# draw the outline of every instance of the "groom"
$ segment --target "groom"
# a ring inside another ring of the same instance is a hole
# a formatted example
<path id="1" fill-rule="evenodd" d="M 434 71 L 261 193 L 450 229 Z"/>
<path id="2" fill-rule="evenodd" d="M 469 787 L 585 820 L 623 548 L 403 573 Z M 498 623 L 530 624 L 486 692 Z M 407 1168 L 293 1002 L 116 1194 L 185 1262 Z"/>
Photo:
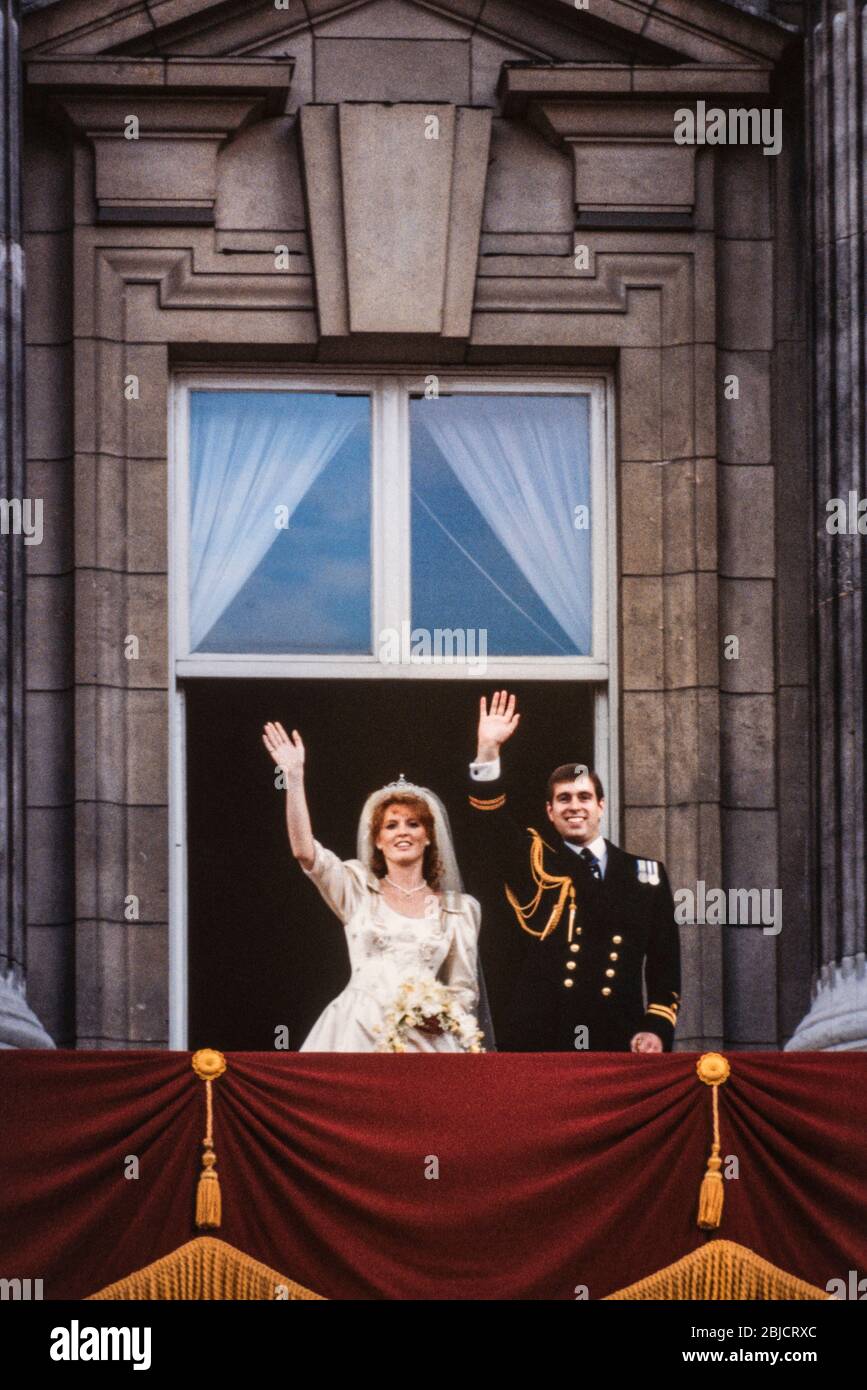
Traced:
<path id="1" fill-rule="evenodd" d="M 519 726 L 515 696 L 503 690 L 480 702 L 476 760 L 471 764 L 471 806 L 485 833 L 488 853 L 496 867 L 503 891 L 493 915 L 501 930 L 521 933 L 524 949 L 509 1003 L 495 1025 L 501 1051 L 549 1051 L 572 1050 L 658 1052 L 671 1049 L 680 1001 L 679 938 L 672 895 L 664 866 L 659 861 L 635 858 L 599 835 L 604 805 L 603 787 L 597 774 L 575 763 L 560 765 L 548 778 L 545 832 L 519 826 L 511 819 L 500 763 L 501 748 Z M 642 977 L 646 985 L 647 1003 L 643 998 Z"/>

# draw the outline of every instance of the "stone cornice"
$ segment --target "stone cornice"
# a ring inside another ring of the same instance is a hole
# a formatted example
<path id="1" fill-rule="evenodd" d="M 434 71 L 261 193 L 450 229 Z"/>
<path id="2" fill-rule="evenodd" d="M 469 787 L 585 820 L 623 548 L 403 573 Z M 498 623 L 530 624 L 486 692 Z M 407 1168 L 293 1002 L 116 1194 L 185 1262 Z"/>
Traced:
<path id="1" fill-rule="evenodd" d="M 90 95 L 153 93 L 169 90 L 175 95 L 206 95 L 213 98 L 236 95 L 260 98 L 270 115 L 278 115 L 283 111 L 295 61 L 292 57 L 235 58 L 161 57 L 136 58 L 48 56 L 36 57 L 26 64 L 28 89 L 65 93 L 82 91 Z"/>
<path id="2" fill-rule="evenodd" d="M 500 93 L 506 113 L 524 120 L 554 145 L 567 150 L 574 164 L 576 229 L 634 227 L 675 229 L 694 226 L 699 199 L 696 158 L 700 143 L 677 143 L 674 137 L 678 112 L 685 102 L 765 112 L 771 104 L 772 68 L 740 64 L 719 67 L 692 64 L 669 67 L 606 64 L 506 65 L 501 76 Z"/>
<path id="3" fill-rule="evenodd" d="M 124 335 L 124 305 L 122 297 L 109 286 L 105 277 L 127 284 L 152 284 L 156 289 L 158 310 L 257 311 L 312 311 L 315 305 L 311 275 L 289 275 L 263 267 L 268 257 L 256 258 L 263 268 L 251 273 L 249 266 L 254 257 L 232 257 L 232 271 L 225 268 L 225 259 L 199 243 L 179 247 L 138 245 L 123 248 L 95 243 L 86 257 L 82 246 L 79 253 L 81 293 L 76 296 L 74 325 L 75 337 L 99 337 L 121 342 Z"/>
<path id="4" fill-rule="evenodd" d="M 571 284 L 560 277 L 549 279 L 514 276 L 482 278 L 477 282 L 472 341 L 478 347 L 505 341 L 516 347 L 530 345 L 542 338 L 550 346 L 563 346 L 577 341 L 602 344 L 603 340 L 618 346 L 656 346 L 713 342 L 714 307 L 712 294 L 698 302 L 694 293 L 696 246 L 692 250 L 680 249 L 664 252 L 648 248 L 647 252 L 625 251 L 594 256 L 594 276 L 576 276 Z M 638 305 L 640 296 L 652 296 L 655 306 L 649 314 L 640 312 Z M 583 325 L 577 331 L 578 315 Z"/>
<path id="5" fill-rule="evenodd" d="M 222 145 L 240 130 L 262 118 L 279 116 L 285 109 L 294 63 L 290 58 L 202 62 L 197 59 L 44 59 L 32 61 L 26 69 L 29 98 L 65 120 L 93 146 L 95 162 L 94 191 L 99 222 L 213 223 L 217 187 L 217 155 Z"/>
<path id="6" fill-rule="evenodd" d="M 740 64 L 724 65 L 682 64 L 671 66 L 620 64 L 541 64 L 505 63 L 498 88 L 505 116 L 523 116 L 531 105 L 544 108 L 551 103 L 583 103 L 608 99 L 648 98 L 727 99 L 737 97 L 768 97 L 773 67 L 769 64 Z"/>

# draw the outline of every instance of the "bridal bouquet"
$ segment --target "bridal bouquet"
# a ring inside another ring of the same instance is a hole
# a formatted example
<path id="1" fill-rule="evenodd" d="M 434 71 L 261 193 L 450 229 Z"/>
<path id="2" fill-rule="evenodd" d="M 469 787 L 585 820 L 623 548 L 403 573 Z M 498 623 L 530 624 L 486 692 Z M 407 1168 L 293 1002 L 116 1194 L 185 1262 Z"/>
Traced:
<path id="1" fill-rule="evenodd" d="M 378 1050 L 386 1052 L 406 1052 L 406 1035 L 410 1029 L 436 1022 L 443 1033 L 455 1034 L 463 1051 L 478 1053 L 482 1051 L 483 1034 L 479 1029 L 475 1018 L 460 1006 L 449 988 L 433 979 L 409 978 L 400 985 L 392 1007 L 386 1012 Z"/>

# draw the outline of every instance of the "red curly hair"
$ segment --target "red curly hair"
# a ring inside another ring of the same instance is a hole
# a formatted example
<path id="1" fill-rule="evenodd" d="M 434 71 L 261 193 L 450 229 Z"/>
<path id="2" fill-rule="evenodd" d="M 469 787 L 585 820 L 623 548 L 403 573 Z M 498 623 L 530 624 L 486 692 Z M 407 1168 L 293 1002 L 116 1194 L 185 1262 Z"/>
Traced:
<path id="1" fill-rule="evenodd" d="M 415 814 L 424 827 L 430 842 L 425 848 L 423 862 L 423 874 L 428 884 L 434 891 L 438 891 L 443 870 L 439 855 L 433 816 L 427 802 L 414 794 L 401 792 L 382 799 L 374 809 L 371 820 L 370 833 L 371 865 L 373 871 L 379 879 L 385 876 L 387 868 L 383 853 L 375 843 L 381 832 L 387 812 L 392 806 L 404 806 Z"/>

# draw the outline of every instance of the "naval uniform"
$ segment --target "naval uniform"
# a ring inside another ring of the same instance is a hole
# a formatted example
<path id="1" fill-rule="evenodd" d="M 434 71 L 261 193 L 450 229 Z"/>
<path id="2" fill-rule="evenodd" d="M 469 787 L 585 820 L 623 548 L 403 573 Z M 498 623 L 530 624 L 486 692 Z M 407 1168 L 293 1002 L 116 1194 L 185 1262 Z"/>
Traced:
<path id="1" fill-rule="evenodd" d="M 563 841 L 546 818 L 543 831 L 520 827 L 511 817 L 506 786 L 494 764 L 475 764 L 468 801 L 503 884 L 502 900 L 484 911 L 483 921 L 497 929 L 521 934 L 523 945 L 514 982 L 501 1017 L 495 1019 L 498 1048 L 506 1051 L 629 1050 L 632 1037 L 640 1031 L 654 1032 L 671 1051 L 680 1000 L 680 952 L 672 893 L 663 863 L 633 856 L 601 837 L 583 849 Z"/>

